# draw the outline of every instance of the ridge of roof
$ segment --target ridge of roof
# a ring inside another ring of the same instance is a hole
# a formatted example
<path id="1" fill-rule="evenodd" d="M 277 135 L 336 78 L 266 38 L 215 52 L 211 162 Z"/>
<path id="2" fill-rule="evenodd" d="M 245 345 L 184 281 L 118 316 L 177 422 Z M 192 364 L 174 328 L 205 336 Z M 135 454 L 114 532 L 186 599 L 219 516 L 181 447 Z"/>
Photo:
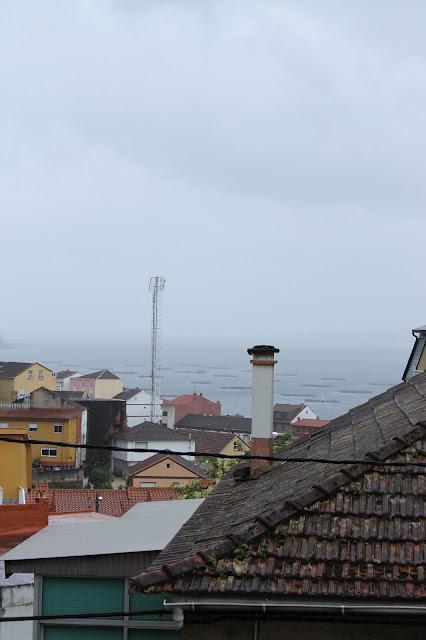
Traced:
<path id="1" fill-rule="evenodd" d="M 141 471 L 145 470 L 158 463 L 166 459 L 169 459 L 190 471 L 195 473 L 202 478 L 207 478 L 207 476 L 201 468 L 190 460 L 188 460 L 182 456 L 164 453 L 157 453 L 139 462 L 132 467 L 128 477 L 133 476 Z"/>
<path id="2" fill-rule="evenodd" d="M 103 369 L 98 371 L 86 374 L 79 377 L 79 379 L 121 379 L 116 375 L 107 369 Z"/>
<path id="3" fill-rule="evenodd" d="M 365 458 L 372 461 L 368 464 L 356 464 L 345 466 L 333 475 L 326 479 L 313 484 L 302 496 L 296 499 L 286 499 L 281 508 L 272 510 L 267 513 L 255 517 L 243 527 L 223 540 L 206 548 L 200 549 L 194 554 L 187 558 L 168 564 L 164 564 L 157 568 L 150 569 L 138 576 L 131 578 L 130 587 L 137 591 L 169 580 L 190 572 L 201 567 L 212 558 L 219 559 L 226 555 L 231 553 L 242 543 L 248 543 L 254 541 L 264 534 L 271 533 L 275 527 L 291 518 L 301 514 L 305 508 L 312 506 L 316 502 L 330 498 L 343 486 L 363 476 L 374 467 L 377 463 L 382 462 L 426 436 L 426 421 L 417 425 L 403 437 L 396 437 L 391 442 L 377 450 L 366 454 Z"/>

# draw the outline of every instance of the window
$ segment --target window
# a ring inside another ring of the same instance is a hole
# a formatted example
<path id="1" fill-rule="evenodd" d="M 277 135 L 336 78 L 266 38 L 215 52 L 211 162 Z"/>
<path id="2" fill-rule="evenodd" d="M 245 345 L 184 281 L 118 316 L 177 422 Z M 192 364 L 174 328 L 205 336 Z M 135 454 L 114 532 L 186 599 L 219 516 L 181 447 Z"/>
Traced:
<path id="1" fill-rule="evenodd" d="M 29 424 L 28 430 L 30 431 L 28 432 L 37 432 L 38 428 L 37 424 Z"/>
<path id="2" fill-rule="evenodd" d="M 33 378 L 33 371 L 31 368 L 29 371 L 28 369 L 27 378 L 28 380 L 32 380 Z"/>
<path id="3" fill-rule="evenodd" d="M 166 410 L 162 412 L 163 417 L 164 416 L 167 416 L 168 415 L 168 411 Z"/>
<path id="4" fill-rule="evenodd" d="M 140 481 L 140 485 L 139 486 L 143 488 L 149 488 L 156 487 L 156 482 L 150 481 Z"/>
<path id="5" fill-rule="evenodd" d="M 43 380 L 44 378 L 44 372 L 41 368 L 39 371 L 38 369 L 38 378 L 39 380 Z"/>
<path id="6" fill-rule="evenodd" d="M 57 455 L 57 449 L 55 448 L 49 449 L 51 448 L 41 448 L 41 456 L 48 457 L 56 457 Z"/>
<path id="7" fill-rule="evenodd" d="M 8 428 L 8 423 L 4 422 L 0 422 L 0 428 Z"/>
<path id="8" fill-rule="evenodd" d="M 63 431 L 63 426 L 61 425 L 54 425 L 53 431 L 55 432 L 53 433 L 62 433 Z"/>
<path id="9" fill-rule="evenodd" d="M 171 467 L 171 462 L 170 464 L 169 462 L 165 464 L 166 468 L 170 469 Z"/>

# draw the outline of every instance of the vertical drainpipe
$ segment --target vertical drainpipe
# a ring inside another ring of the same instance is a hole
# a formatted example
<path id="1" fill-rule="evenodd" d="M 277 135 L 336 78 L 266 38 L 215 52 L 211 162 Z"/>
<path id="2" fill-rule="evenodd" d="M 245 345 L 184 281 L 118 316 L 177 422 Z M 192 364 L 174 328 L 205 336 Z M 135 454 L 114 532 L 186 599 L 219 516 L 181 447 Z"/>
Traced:
<path id="1" fill-rule="evenodd" d="M 248 349 L 248 354 L 252 356 L 251 363 L 253 367 L 252 396 L 252 426 L 251 455 L 272 456 L 273 430 L 273 400 L 274 366 L 276 362 L 275 355 L 280 350 L 270 345 L 258 345 Z M 272 463 L 262 460 L 251 460 L 251 466 L 252 470 Z"/>

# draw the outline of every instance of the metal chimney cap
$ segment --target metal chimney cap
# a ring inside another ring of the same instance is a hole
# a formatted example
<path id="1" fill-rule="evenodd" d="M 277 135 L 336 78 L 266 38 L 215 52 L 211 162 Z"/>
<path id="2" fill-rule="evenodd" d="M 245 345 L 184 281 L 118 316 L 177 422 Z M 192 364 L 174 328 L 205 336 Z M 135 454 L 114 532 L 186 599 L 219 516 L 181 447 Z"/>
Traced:
<path id="1" fill-rule="evenodd" d="M 271 345 L 256 345 L 251 348 L 247 349 L 248 354 L 251 355 L 263 355 L 270 354 L 279 353 L 279 349 Z"/>

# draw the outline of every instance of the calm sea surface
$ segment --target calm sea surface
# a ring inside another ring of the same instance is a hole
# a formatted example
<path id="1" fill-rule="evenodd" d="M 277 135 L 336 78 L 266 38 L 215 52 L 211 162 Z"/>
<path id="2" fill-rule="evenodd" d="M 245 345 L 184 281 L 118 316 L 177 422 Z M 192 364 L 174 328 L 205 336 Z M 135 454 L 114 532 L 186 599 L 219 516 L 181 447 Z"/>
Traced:
<path id="1" fill-rule="evenodd" d="M 322 418 L 333 418 L 362 403 L 400 381 L 410 350 L 402 347 L 378 348 L 371 346 L 354 348 L 282 348 L 275 370 L 275 402 L 292 403 L 304 402 Z M 183 348 L 170 346 L 163 348 L 161 358 L 162 366 L 161 395 L 173 397 L 182 393 L 201 393 L 212 400 L 221 400 L 223 414 L 236 414 L 251 416 L 251 367 L 244 347 L 230 349 L 210 346 Z M 67 368 L 87 372 L 107 367 L 121 376 L 126 386 L 149 388 L 150 355 L 149 346 L 122 345 L 81 346 L 26 344 L 7 350 L 0 350 L 0 360 L 39 360 L 56 371 Z"/>

